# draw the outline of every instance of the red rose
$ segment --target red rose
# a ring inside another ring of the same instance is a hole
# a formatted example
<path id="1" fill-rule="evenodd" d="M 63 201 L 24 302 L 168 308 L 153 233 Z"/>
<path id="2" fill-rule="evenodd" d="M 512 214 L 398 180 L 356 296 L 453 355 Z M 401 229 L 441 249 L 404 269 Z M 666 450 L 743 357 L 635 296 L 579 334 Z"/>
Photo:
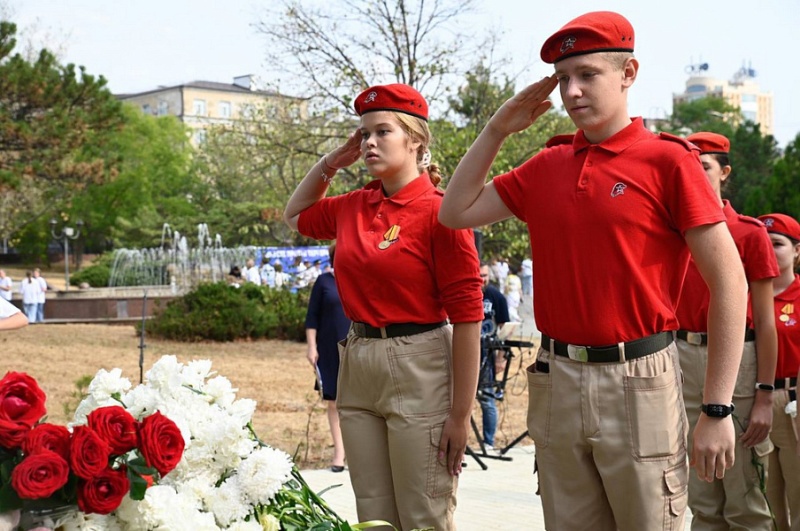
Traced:
<path id="1" fill-rule="evenodd" d="M 79 477 L 85 479 L 90 479 L 107 467 L 110 454 L 110 449 L 107 443 L 97 434 L 87 426 L 78 426 L 74 428 L 70 445 L 70 456 L 69 463 L 74 473 Z"/>
<path id="2" fill-rule="evenodd" d="M 46 450 L 52 451 L 60 455 L 63 459 L 68 460 L 70 453 L 70 433 L 66 427 L 46 423 L 35 426 L 32 430 L 28 432 L 22 444 L 23 451 L 27 456 L 36 453 Z"/>
<path id="3" fill-rule="evenodd" d="M 8 449 L 14 450 L 20 447 L 27 434 L 31 431 L 31 426 L 25 423 L 15 422 L 0 419 L 0 447 L 4 447 Z"/>
<path id="4" fill-rule="evenodd" d="M 88 513 L 109 514 L 118 507 L 130 488 L 129 480 L 124 467 L 117 470 L 107 468 L 102 471 L 92 478 L 86 481 L 80 481 L 78 492 L 78 505 L 81 511 Z"/>
<path id="5" fill-rule="evenodd" d="M 121 455 L 137 447 L 138 443 L 138 423 L 126 410 L 119 406 L 101 407 L 93 411 L 88 416 L 88 425 L 93 430 L 110 446 L 112 455 Z"/>
<path id="6" fill-rule="evenodd" d="M 63 458 L 54 452 L 45 450 L 26 457 L 14 468 L 11 478 L 11 485 L 21 498 L 30 499 L 47 498 L 67 483 L 69 472 L 68 464 Z"/>
<path id="7" fill-rule="evenodd" d="M 162 477 L 174 469 L 182 458 L 185 442 L 180 431 L 174 422 L 157 411 L 143 420 L 140 426 L 140 449 L 147 465 L 156 468 Z"/>
<path id="8" fill-rule="evenodd" d="M 32 426 L 42 418 L 46 412 L 45 404 L 46 396 L 33 378 L 24 373 L 8 372 L 0 382 L 0 420 L 22 423 Z"/>

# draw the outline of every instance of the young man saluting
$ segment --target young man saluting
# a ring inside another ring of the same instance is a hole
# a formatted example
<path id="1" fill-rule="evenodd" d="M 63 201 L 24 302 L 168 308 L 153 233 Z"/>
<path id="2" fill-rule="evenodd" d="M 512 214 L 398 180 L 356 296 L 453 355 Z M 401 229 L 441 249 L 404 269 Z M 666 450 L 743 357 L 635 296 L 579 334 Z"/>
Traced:
<path id="1" fill-rule="evenodd" d="M 629 22 L 617 13 L 595 11 L 570 22 L 546 41 L 540 54 L 545 62 L 554 63 L 557 72 L 515 95 L 496 112 L 454 172 L 439 213 L 442 224 L 452 227 L 475 227 L 516 216 L 528 224 L 534 268 L 534 308 L 536 321 L 543 334 L 537 363 L 529 369 L 529 431 L 536 444 L 543 506 L 548 530 L 600 530 L 683 529 L 687 494 L 686 419 L 681 393 L 680 372 L 672 331 L 679 328 L 674 311 L 690 253 L 710 288 L 708 369 L 704 391 L 704 409 L 694 434 L 692 462 L 702 480 L 721 478 L 733 462 L 734 430 L 728 413 L 743 343 L 747 286 L 737 251 L 724 222 L 724 216 L 704 174 L 696 151 L 686 141 L 666 135 L 657 136 L 644 129 L 641 118 L 631 119 L 627 111 L 627 91 L 635 81 L 639 65 L 633 56 L 634 32 Z M 492 162 L 507 135 L 526 129 L 552 105 L 546 98 L 557 85 L 568 113 L 579 130 L 575 135 L 551 139 L 547 148 L 520 167 L 483 184 Z"/>

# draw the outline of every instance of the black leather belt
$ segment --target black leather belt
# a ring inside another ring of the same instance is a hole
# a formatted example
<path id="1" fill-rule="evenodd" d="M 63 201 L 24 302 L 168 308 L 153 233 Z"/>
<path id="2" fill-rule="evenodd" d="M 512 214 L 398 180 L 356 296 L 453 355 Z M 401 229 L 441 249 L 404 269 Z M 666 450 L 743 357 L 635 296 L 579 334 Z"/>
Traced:
<path id="1" fill-rule="evenodd" d="M 791 378 L 775 379 L 775 388 L 778 389 L 788 388 L 792 388 L 797 386 L 797 377 L 789 377 Z"/>
<path id="2" fill-rule="evenodd" d="M 673 332 L 662 332 L 647 337 L 624 343 L 624 358 L 621 357 L 619 346 L 614 345 L 595 347 L 571 345 L 557 340 L 553 341 L 555 354 L 575 360 L 593 363 L 602 363 L 621 362 L 649 355 L 664 349 L 673 342 Z M 551 345 L 551 338 L 543 333 L 541 345 L 543 349 L 550 351 Z"/>
<path id="3" fill-rule="evenodd" d="M 707 345 L 708 336 L 707 333 L 694 332 L 683 330 L 678 330 L 676 333 L 677 338 L 697 346 Z M 745 333 L 744 340 L 746 342 L 750 342 L 755 340 L 755 329 L 748 328 Z"/>
<path id="4" fill-rule="evenodd" d="M 384 327 L 375 327 L 365 323 L 355 322 L 352 323 L 352 329 L 356 336 L 367 338 L 388 338 L 413 335 L 425 332 L 439 328 L 445 325 L 447 321 L 442 321 L 437 323 L 422 324 L 412 323 L 403 323 L 391 324 Z"/>

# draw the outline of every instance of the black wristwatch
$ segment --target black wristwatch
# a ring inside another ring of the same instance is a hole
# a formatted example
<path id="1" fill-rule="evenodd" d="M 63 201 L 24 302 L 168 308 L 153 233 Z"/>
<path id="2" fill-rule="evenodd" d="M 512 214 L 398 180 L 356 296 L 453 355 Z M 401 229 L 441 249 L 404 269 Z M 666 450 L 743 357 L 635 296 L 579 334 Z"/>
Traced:
<path id="1" fill-rule="evenodd" d="M 769 391 L 773 391 L 775 390 L 775 386 L 771 384 L 768 384 L 757 382 L 755 384 L 755 389 L 758 390 Z"/>
<path id="2" fill-rule="evenodd" d="M 701 409 L 708 417 L 721 418 L 727 417 L 733 412 L 735 408 L 734 404 L 730 404 L 729 406 L 718 404 L 702 404 Z"/>

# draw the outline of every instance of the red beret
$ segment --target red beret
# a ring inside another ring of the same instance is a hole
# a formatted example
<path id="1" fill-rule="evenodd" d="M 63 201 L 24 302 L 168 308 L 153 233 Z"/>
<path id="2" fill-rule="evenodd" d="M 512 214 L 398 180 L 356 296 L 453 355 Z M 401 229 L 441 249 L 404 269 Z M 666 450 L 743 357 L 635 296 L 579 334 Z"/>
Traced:
<path id="1" fill-rule="evenodd" d="M 369 112 L 382 111 L 392 111 L 405 113 L 428 121 L 428 107 L 427 103 L 421 94 L 413 88 L 405 84 L 376 85 L 362 92 L 355 100 L 354 105 L 356 113 L 360 116 Z"/>
<path id="2" fill-rule="evenodd" d="M 796 241 L 800 241 L 800 223 L 790 216 L 783 214 L 766 214 L 768 215 L 759 216 L 758 219 L 763 222 L 766 227 L 768 232 L 780 234 Z"/>
<path id="3" fill-rule="evenodd" d="M 541 50 L 541 58 L 546 63 L 555 63 L 563 59 L 574 56 L 598 52 L 634 52 L 634 30 L 629 21 L 621 15 L 607 11 L 600 11 L 585 14 L 569 22 L 553 35 L 546 40 Z"/>
<path id="4" fill-rule="evenodd" d="M 730 142 L 727 137 L 719 134 L 707 132 L 698 132 L 687 137 L 687 140 L 699 148 L 702 154 L 729 154 Z"/>

